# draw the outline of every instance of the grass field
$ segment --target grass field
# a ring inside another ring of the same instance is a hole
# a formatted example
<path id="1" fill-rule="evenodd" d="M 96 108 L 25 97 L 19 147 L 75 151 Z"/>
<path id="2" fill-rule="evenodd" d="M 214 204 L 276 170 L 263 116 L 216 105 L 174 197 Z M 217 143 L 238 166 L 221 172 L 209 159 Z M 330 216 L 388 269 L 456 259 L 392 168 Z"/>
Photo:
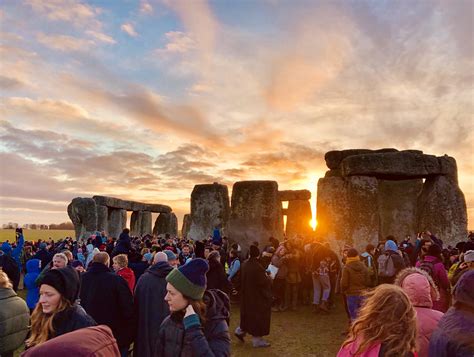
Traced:
<path id="1" fill-rule="evenodd" d="M 30 241 L 35 241 L 39 239 L 49 239 L 50 237 L 54 240 L 58 240 L 64 238 L 68 236 L 75 237 L 75 234 L 73 230 L 25 230 L 24 228 L 23 232 L 25 240 Z M 0 242 L 8 241 L 12 242 L 15 241 L 15 229 L 0 229 Z"/>

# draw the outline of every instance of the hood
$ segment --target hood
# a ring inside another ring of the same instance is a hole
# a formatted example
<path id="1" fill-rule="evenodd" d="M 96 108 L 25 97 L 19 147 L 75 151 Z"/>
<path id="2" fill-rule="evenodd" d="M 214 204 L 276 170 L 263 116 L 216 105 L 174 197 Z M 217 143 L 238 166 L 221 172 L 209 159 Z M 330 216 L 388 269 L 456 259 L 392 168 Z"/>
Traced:
<path id="1" fill-rule="evenodd" d="M 95 247 L 91 244 L 88 244 L 86 247 L 88 253 L 92 253 L 92 252 L 94 248 Z"/>
<path id="2" fill-rule="evenodd" d="M 385 243 L 384 248 L 384 250 L 387 251 L 387 250 L 398 251 L 398 248 L 395 242 L 391 240 L 389 240 Z"/>
<path id="3" fill-rule="evenodd" d="M 439 259 L 437 257 L 428 255 L 425 255 L 423 259 L 423 261 L 434 263 L 440 262 L 439 261 Z"/>
<path id="4" fill-rule="evenodd" d="M 412 267 L 403 270 L 398 274 L 394 283 L 402 288 L 409 297 L 414 306 L 432 308 L 433 302 L 439 299 L 439 293 L 435 283 L 429 274 L 421 269 Z"/>
<path id="5" fill-rule="evenodd" d="M 474 270 L 469 270 L 463 274 L 454 288 L 453 295 L 455 301 L 463 304 L 470 307 L 471 309 L 474 308 Z"/>
<path id="6" fill-rule="evenodd" d="M 119 236 L 119 240 L 128 240 L 130 239 L 129 234 L 125 233 L 122 232 Z"/>
<path id="7" fill-rule="evenodd" d="M 111 270 L 105 265 L 99 262 L 92 262 L 87 270 L 87 272 L 96 273 L 111 272 Z"/>
<path id="8" fill-rule="evenodd" d="M 218 261 L 216 259 L 212 259 L 208 261 L 209 266 L 209 270 L 214 270 L 218 269 L 220 268 L 218 267 L 223 265 Z"/>
<path id="9" fill-rule="evenodd" d="M 206 318 L 209 320 L 223 320 L 221 319 L 229 320 L 230 316 L 230 302 L 229 297 L 225 293 L 220 290 L 216 289 L 205 290 L 203 300 L 206 304 L 207 308 Z"/>
<path id="10" fill-rule="evenodd" d="M 4 242 L 1 246 L 1 250 L 6 254 L 10 254 L 12 250 L 12 249 L 11 245 L 7 242 Z"/>
<path id="11" fill-rule="evenodd" d="M 165 278 L 173 269 L 174 268 L 170 266 L 168 262 L 158 262 L 150 267 L 147 271 L 148 272 L 156 276 L 161 278 Z"/>
<path id="12" fill-rule="evenodd" d="M 366 267 L 364 263 L 359 260 L 355 261 L 353 261 L 346 264 L 346 266 L 347 268 L 352 270 L 356 272 L 362 272 Z"/>
<path id="13" fill-rule="evenodd" d="M 39 273 L 40 271 L 40 265 L 41 261 L 38 259 L 31 259 L 27 261 L 26 265 L 26 269 L 27 273 Z"/>
<path id="14" fill-rule="evenodd" d="M 119 270 L 121 276 L 125 278 L 134 278 L 134 275 L 133 270 L 128 267 L 126 267 Z"/>

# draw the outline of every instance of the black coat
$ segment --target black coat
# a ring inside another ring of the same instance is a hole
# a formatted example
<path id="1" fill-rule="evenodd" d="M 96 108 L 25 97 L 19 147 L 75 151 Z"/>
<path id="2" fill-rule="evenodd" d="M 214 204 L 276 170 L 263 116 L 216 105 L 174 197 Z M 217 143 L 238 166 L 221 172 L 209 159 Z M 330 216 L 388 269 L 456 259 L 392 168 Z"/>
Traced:
<path id="1" fill-rule="evenodd" d="M 56 314 L 53 321 L 53 326 L 55 333 L 52 337 L 56 337 L 79 329 L 92 326 L 96 326 L 96 323 L 92 317 L 88 315 L 82 307 L 78 305 L 75 305 L 71 307 Z"/>
<path id="2" fill-rule="evenodd" d="M 241 270 L 241 301 L 240 324 L 241 329 L 253 336 L 264 336 L 270 334 L 271 308 L 272 303 L 271 282 L 271 278 L 266 274 L 265 270 L 256 258 L 251 257 L 247 261 L 243 263 Z"/>
<path id="3" fill-rule="evenodd" d="M 161 325 L 155 349 L 155 356 L 160 357 L 173 357 L 177 356 L 184 357 L 225 357 L 230 356 L 230 338 L 228 328 L 229 319 L 230 315 L 229 310 L 230 306 L 228 296 L 220 290 L 207 290 L 204 295 L 203 300 L 207 308 L 205 326 L 194 326 L 185 330 L 183 323 L 183 313 L 175 313 L 167 317 Z"/>
<path id="4" fill-rule="evenodd" d="M 230 289 L 230 283 L 227 278 L 224 268 L 219 261 L 213 259 L 209 260 L 209 270 L 206 274 L 207 280 L 207 289 L 219 289 L 229 295 Z"/>
<path id="5" fill-rule="evenodd" d="M 129 254 L 132 247 L 131 246 L 131 241 L 129 235 L 125 233 L 121 233 L 119 239 L 118 239 L 115 247 L 111 255 L 112 257 L 117 255 L 120 254 Z"/>
<path id="6" fill-rule="evenodd" d="M 134 338 L 135 328 L 133 297 L 126 281 L 120 276 L 113 273 L 103 264 L 96 262 L 91 264 L 87 272 L 82 275 L 82 281 L 80 297 L 81 304 L 89 315 L 93 317 L 98 324 L 104 324 L 110 326 L 119 346 L 120 347 L 128 347 Z"/>
<path id="7" fill-rule="evenodd" d="M 50 253 L 45 249 L 41 249 L 31 258 L 34 259 L 39 259 L 41 262 L 41 269 L 43 269 L 52 261 L 53 255 Z"/>
<path id="8" fill-rule="evenodd" d="M 160 262 L 148 268 L 138 281 L 135 290 L 134 300 L 135 306 L 135 315 L 138 319 L 137 333 L 134 345 L 134 355 L 142 357 L 150 357 L 154 355 L 153 350 L 157 339 L 160 326 L 165 317 L 170 313 L 168 304 L 163 300 L 167 292 L 166 288 L 167 284 L 165 277 L 174 269 L 166 262 Z"/>

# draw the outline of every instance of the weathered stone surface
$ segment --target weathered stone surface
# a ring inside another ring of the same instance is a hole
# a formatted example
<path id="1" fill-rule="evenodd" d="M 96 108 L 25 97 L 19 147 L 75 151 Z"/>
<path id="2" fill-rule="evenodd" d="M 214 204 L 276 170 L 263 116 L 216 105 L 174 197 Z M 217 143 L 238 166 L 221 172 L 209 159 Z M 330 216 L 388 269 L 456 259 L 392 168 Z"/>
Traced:
<path id="1" fill-rule="evenodd" d="M 118 238 L 120 234 L 126 226 L 127 220 L 127 211 L 123 209 L 113 208 L 108 208 L 108 232 L 110 237 Z"/>
<path id="2" fill-rule="evenodd" d="M 169 206 L 161 204 L 146 204 L 146 209 L 144 210 L 156 213 L 170 213 L 172 210 L 173 209 Z"/>
<path id="3" fill-rule="evenodd" d="M 239 243 L 246 250 L 253 241 L 259 241 L 262 247 L 266 244 L 270 236 L 273 236 L 280 240 L 283 236 L 283 230 L 282 207 L 278 194 L 278 184 L 274 181 L 241 181 L 234 184 L 232 193 L 231 206 L 231 215 L 229 220 L 227 233 L 230 240 Z"/>
<path id="4" fill-rule="evenodd" d="M 363 149 L 352 149 L 344 150 L 330 151 L 325 154 L 325 160 L 328 168 L 332 169 L 336 169 L 340 168 L 341 163 L 346 157 L 366 154 L 379 153 L 398 152 L 398 150 L 393 148 L 385 148 L 377 150 Z"/>
<path id="5" fill-rule="evenodd" d="M 437 157 L 440 167 L 441 174 L 448 176 L 449 178 L 457 184 L 458 183 L 457 166 L 456 160 L 454 158 L 447 155 L 445 155 L 441 157 Z"/>
<path id="6" fill-rule="evenodd" d="M 297 235 L 300 236 L 309 236 L 313 232 L 310 223 L 312 218 L 311 203 L 307 200 L 290 200 L 288 206 L 287 212 L 286 231 L 286 236 L 291 239 Z"/>
<path id="7" fill-rule="evenodd" d="M 418 212 L 419 222 L 418 231 L 429 231 L 441 239 L 446 245 L 451 244 L 453 245 L 460 241 L 465 239 L 467 235 L 467 214 L 465 198 L 462 192 L 455 181 L 446 176 L 440 176 L 432 178 L 428 178 L 425 182 L 418 204 Z"/>
<path id="8" fill-rule="evenodd" d="M 106 206 L 112 208 L 117 208 L 124 209 L 128 211 L 142 211 L 159 212 L 157 213 L 166 212 L 171 212 L 171 207 L 165 205 L 159 204 L 148 204 L 134 201 L 124 200 L 117 198 L 106 196 L 101 196 L 97 195 L 92 197 L 98 205 Z"/>
<path id="9" fill-rule="evenodd" d="M 405 180 L 397 181 L 379 180 L 378 185 L 378 212 L 380 220 L 379 235 L 380 239 L 389 235 L 393 235 L 401 240 L 407 235 L 415 237 L 417 230 L 417 199 L 423 187 L 423 179 L 416 179 L 414 180 Z"/>
<path id="10" fill-rule="evenodd" d="M 139 211 L 141 212 L 141 216 L 139 228 L 139 233 L 140 235 L 151 234 L 152 232 L 152 213 L 149 211 Z"/>
<path id="11" fill-rule="evenodd" d="M 140 230 L 142 218 L 142 212 L 144 211 L 133 211 L 131 215 L 130 222 L 130 235 L 134 236 L 138 236 L 140 234 Z"/>
<path id="12" fill-rule="evenodd" d="M 325 177 L 342 177 L 342 173 L 341 169 L 333 169 L 326 171 L 324 178 Z"/>
<path id="13" fill-rule="evenodd" d="M 208 184 L 196 185 L 193 190 L 191 196 L 191 226 L 188 236 L 194 240 L 201 240 L 205 239 L 210 235 L 212 235 L 214 228 L 221 228 L 225 227 L 229 218 L 230 212 L 229 196 L 227 186 L 215 183 L 213 184 Z"/>
<path id="14" fill-rule="evenodd" d="M 183 218 L 182 228 L 181 233 L 182 237 L 187 237 L 191 226 L 191 215 L 189 214 L 185 214 Z"/>
<path id="15" fill-rule="evenodd" d="M 70 218 L 75 228 L 76 239 L 87 239 L 90 235 L 94 234 L 97 229 L 97 215 L 96 204 L 94 200 L 90 198 L 86 198 L 76 197 L 72 201 L 68 206 L 67 210 Z"/>
<path id="16" fill-rule="evenodd" d="M 285 190 L 283 191 L 279 191 L 279 197 L 281 201 L 306 200 L 310 200 L 311 198 L 311 192 L 308 190 Z"/>
<path id="17" fill-rule="evenodd" d="M 436 156 L 430 155 L 421 155 L 408 152 L 397 152 L 395 153 L 371 154 L 352 156 L 345 158 L 341 164 L 343 176 L 371 176 L 380 178 L 397 179 L 401 179 L 422 178 L 430 176 L 442 174 L 440 162 Z"/>
<path id="18" fill-rule="evenodd" d="M 153 234 L 164 234 L 168 233 L 173 236 L 177 236 L 178 226 L 177 218 L 173 211 L 170 213 L 160 213 L 160 214 L 155 221 L 155 224 L 153 230 Z"/>
<path id="19" fill-rule="evenodd" d="M 108 232 L 108 208 L 105 206 L 100 205 L 96 205 L 97 213 L 97 230 L 101 232 L 103 231 Z"/>

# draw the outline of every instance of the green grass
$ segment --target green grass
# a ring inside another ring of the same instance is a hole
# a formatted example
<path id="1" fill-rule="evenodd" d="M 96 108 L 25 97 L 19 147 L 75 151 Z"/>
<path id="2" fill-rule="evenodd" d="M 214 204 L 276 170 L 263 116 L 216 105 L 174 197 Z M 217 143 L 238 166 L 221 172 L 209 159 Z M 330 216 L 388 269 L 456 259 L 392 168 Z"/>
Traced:
<path id="1" fill-rule="evenodd" d="M 301 306 L 297 312 L 289 311 L 276 313 L 272 313 L 270 335 L 264 338 L 271 342 L 272 346 L 268 348 L 260 349 L 254 349 L 251 344 L 251 337 L 247 337 L 245 343 L 240 342 L 234 335 L 233 332 L 239 323 L 239 307 L 235 305 L 232 306 L 231 311 L 230 332 L 232 341 L 231 350 L 231 355 L 235 357 L 252 357 L 256 356 L 277 357 L 284 356 L 301 357 L 305 356 L 312 357 L 332 357 L 336 355 L 344 338 L 341 333 L 347 326 L 347 318 L 345 314 L 340 296 L 336 296 L 338 304 L 330 314 L 314 314 L 311 309 L 311 306 Z M 17 293 L 24 299 L 26 295 L 26 290 L 21 290 Z M 23 349 L 20 349 L 15 352 L 15 357 L 19 356 Z"/>
<path id="2" fill-rule="evenodd" d="M 23 231 L 24 237 L 26 241 L 36 241 L 40 239 L 47 240 L 51 237 L 54 241 L 64 238 L 68 236 L 75 237 L 75 232 L 72 230 L 28 230 L 24 229 Z M 15 241 L 15 229 L 0 229 L 0 242 L 3 242 L 7 240 L 11 242 Z"/>

